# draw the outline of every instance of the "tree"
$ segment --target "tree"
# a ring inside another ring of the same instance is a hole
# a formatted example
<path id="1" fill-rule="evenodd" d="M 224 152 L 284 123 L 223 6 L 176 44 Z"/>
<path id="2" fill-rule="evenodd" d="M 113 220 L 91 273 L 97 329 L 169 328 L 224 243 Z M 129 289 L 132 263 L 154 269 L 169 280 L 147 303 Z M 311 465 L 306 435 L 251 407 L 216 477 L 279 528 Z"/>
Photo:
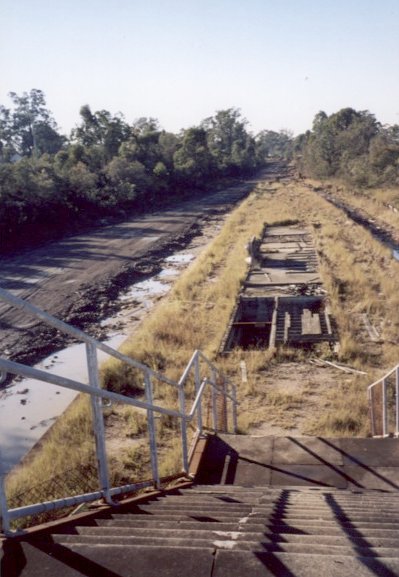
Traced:
<path id="1" fill-rule="evenodd" d="M 10 136 L 10 143 L 14 150 L 22 156 L 39 156 L 45 153 L 54 153 L 61 149 L 66 139 L 58 131 L 57 126 L 51 114 L 46 107 L 46 103 L 44 94 L 41 90 L 33 89 L 28 93 L 24 92 L 21 97 L 11 91 L 9 95 L 14 105 L 14 110 L 9 113 L 8 131 Z M 4 121 L 5 113 L 3 109 L 3 119 Z"/>
<path id="2" fill-rule="evenodd" d="M 109 161 L 117 154 L 122 143 L 129 139 L 130 129 L 124 119 L 123 115 L 119 114 L 112 116 L 107 110 L 102 110 L 92 113 L 89 105 L 85 105 L 80 108 L 81 123 L 72 132 L 72 138 L 77 142 L 88 148 L 97 147 L 101 150 L 105 162 Z"/>
<path id="3" fill-rule="evenodd" d="M 218 111 L 215 116 L 205 119 L 201 125 L 207 132 L 207 137 L 209 149 L 215 160 L 218 171 L 222 174 L 231 175 L 238 174 L 242 172 L 250 171 L 255 165 L 255 148 L 253 138 L 247 133 L 246 128 L 247 121 L 241 117 L 240 110 L 233 108 Z"/>
<path id="4" fill-rule="evenodd" d="M 203 187 L 205 183 L 209 178 L 212 172 L 213 166 L 213 157 L 208 148 L 207 133 L 204 128 L 190 128 L 184 132 L 182 143 L 180 147 L 174 154 L 174 166 L 178 180 L 185 184 L 191 184 L 198 188 Z"/>
<path id="5" fill-rule="evenodd" d="M 270 157 L 286 158 L 291 154 L 292 137 L 292 133 L 286 130 L 282 130 L 278 132 L 270 130 L 263 130 L 255 137 L 256 147 L 256 153 L 259 163 L 263 164 Z"/>

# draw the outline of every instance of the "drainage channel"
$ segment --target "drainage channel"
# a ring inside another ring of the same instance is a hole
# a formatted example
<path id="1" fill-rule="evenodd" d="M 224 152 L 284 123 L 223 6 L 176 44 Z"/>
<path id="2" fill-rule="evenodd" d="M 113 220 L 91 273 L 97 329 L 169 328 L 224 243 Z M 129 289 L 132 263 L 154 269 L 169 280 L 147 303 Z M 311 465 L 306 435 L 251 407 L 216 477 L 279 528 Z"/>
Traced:
<path id="1" fill-rule="evenodd" d="M 337 198 L 329 191 L 324 190 L 318 187 L 312 187 L 313 190 L 321 195 L 326 200 L 341 210 L 351 219 L 357 224 L 364 227 L 367 230 L 380 242 L 385 246 L 392 251 L 392 255 L 395 260 L 399 261 L 399 237 L 395 230 L 385 228 L 377 223 L 374 219 L 367 215 L 362 213 L 354 207 Z M 384 205 L 388 208 L 397 212 L 397 209 L 391 205 Z"/>
<path id="2" fill-rule="evenodd" d="M 260 239 L 253 238 L 248 245 L 250 269 L 239 295 L 221 346 L 221 352 L 227 353 L 235 348 L 250 349 L 264 349 L 284 345 L 308 347 L 321 342 L 335 343 L 337 339 L 335 322 L 331 315 L 319 271 L 318 259 L 310 231 L 296 224 L 280 226 L 265 226 Z"/>
<path id="3" fill-rule="evenodd" d="M 78 394 L 72 390 L 33 379 L 15 379 L 12 384 L 0 393 L 0 438 L 2 474 L 6 473 L 16 465 L 41 438 Z M 162 270 L 151 278 L 134 284 L 119 297 L 121 306 L 118 313 L 102 321 L 101 325 L 107 334 L 107 339 L 103 342 L 117 349 L 131 332 L 154 306 L 156 302 L 170 290 L 174 281 L 179 275 L 195 258 L 195 254 L 186 249 L 164 258 Z M 69 346 L 47 357 L 34 367 L 39 369 L 83 382 L 88 382 L 85 347 L 81 342 Z M 100 363 L 110 357 L 98 350 L 98 359 Z M 201 246 L 200 240 L 197 245 Z"/>

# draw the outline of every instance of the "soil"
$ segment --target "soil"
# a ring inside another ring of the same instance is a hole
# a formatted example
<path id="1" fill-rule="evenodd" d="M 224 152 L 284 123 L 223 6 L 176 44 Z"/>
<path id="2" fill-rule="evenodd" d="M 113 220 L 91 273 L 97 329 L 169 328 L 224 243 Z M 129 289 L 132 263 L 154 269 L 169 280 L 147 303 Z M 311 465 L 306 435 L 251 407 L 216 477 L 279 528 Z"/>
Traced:
<path id="1" fill-rule="evenodd" d="M 299 362 L 294 361 L 277 363 L 263 373 L 263 378 L 258 380 L 257 389 L 257 395 L 263 395 L 265 405 L 269 405 L 268 418 L 259 422 L 257 414 L 260 410 L 248 400 L 248 411 L 253 413 L 254 419 L 257 423 L 250 427 L 249 434 L 264 436 L 270 435 L 279 436 L 284 436 L 288 434 L 294 436 L 304 436 L 312 434 L 311 428 L 314 421 L 329 407 L 329 392 L 340 382 L 344 380 L 351 381 L 352 377 L 332 367 L 318 367 L 312 364 L 308 360 Z M 270 399 L 271 395 L 275 398 L 276 394 L 287 400 L 281 407 Z"/>

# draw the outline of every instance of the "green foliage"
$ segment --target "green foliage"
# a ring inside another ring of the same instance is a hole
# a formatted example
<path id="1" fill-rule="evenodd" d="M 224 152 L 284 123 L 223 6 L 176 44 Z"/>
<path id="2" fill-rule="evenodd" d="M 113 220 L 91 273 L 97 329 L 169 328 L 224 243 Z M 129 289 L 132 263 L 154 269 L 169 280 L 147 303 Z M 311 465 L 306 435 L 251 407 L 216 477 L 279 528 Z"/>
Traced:
<path id="1" fill-rule="evenodd" d="M 56 124 L 47 108 L 44 93 L 36 89 L 32 89 L 29 94 L 24 92 L 20 97 L 15 92 L 8 93 L 14 105 L 13 110 L 0 106 L 0 160 L 9 160 L 18 155 L 23 157 L 38 156 L 45 153 L 53 154 L 62 148 L 65 138 L 58 133 Z"/>
<path id="2" fill-rule="evenodd" d="M 191 182 L 197 187 L 201 187 L 210 177 L 213 171 L 213 157 L 208 147 L 207 136 L 207 131 L 203 128 L 190 128 L 184 132 L 183 140 L 180 147 L 174 154 L 174 167 L 178 178 L 183 184 L 187 184 Z"/>
<path id="3" fill-rule="evenodd" d="M 244 173 L 249 173 L 256 168 L 255 143 L 254 139 L 246 130 L 247 121 L 241 118 L 241 114 L 239 110 L 231 107 L 230 109 L 218 111 L 215 116 L 208 118 L 203 121 L 202 126 L 206 131 L 209 150 L 214 158 L 218 172 L 225 175 L 238 175 Z"/>
<path id="4" fill-rule="evenodd" d="M 268 158 L 273 157 L 289 159 L 291 155 L 292 134 L 288 131 L 284 130 L 277 132 L 269 130 L 262 130 L 256 137 L 256 151 L 259 162 L 264 163 Z"/>
<path id="5" fill-rule="evenodd" d="M 215 116 L 207 119 L 198 127 L 189 128 L 178 135 L 163 131 L 155 118 L 139 118 L 130 126 L 120 114 L 113 115 L 105 110 L 94 111 L 86 104 L 80 108 L 80 123 L 72 132 L 69 140 L 58 133 L 56 124 L 47 108 L 44 93 L 35 89 L 20 96 L 10 92 L 13 109 L 0 105 L 0 211 L 1 251 L 11 250 L 17 247 L 31 246 L 43 239 L 61 235 L 72 228 L 96 222 L 99 217 L 113 215 L 120 216 L 133 211 L 142 211 L 165 202 L 172 194 L 178 198 L 206 188 L 213 179 L 230 175 L 238 176 L 250 173 L 264 162 L 255 139 L 246 131 L 246 121 L 237 109 L 218 111 Z"/>
<path id="6" fill-rule="evenodd" d="M 345 108 L 329 116 L 323 112 L 319 112 L 314 119 L 313 130 L 297 138 L 294 144 L 294 153 L 299 157 L 298 164 L 301 171 L 318 178 L 337 176 L 357 185 L 366 186 L 381 184 L 397 184 L 399 177 L 399 126 L 383 127 L 369 111 L 357 111 L 351 108 Z"/>

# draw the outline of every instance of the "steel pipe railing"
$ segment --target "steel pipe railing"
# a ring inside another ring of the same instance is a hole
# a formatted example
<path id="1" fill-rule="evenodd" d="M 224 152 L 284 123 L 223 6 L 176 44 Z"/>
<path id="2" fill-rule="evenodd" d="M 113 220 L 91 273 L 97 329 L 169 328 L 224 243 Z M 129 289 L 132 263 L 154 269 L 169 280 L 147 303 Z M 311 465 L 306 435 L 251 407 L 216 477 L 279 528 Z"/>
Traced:
<path id="1" fill-rule="evenodd" d="M 368 396 L 371 425 L 371 432 L 373 437 L 385 437 L 392 436 L 399 438 L 399 365 L 397 365 L 383 376 L 370 385 L 367 388 Z"/>
<path id="2" fill-rule="evenodd" d="M 0 358 L 0 377 L 3 378 L 8 373 L 38 380 L 90 395 L 93 419 L 93 429 L 95 440 L 99 490 L 93 492 L 11 509 L 8 508 L 0 457 L 0 515 L 3 531 L 7 534 L 13 534 L 10 530 L 12 521 L 22 517 L 36 515 L 57 509 L 75 506 L 95 500 L 104 499 L 108 504 L 113 504 L 112 498 L 117 495 L 133 492 L 145 487 L 152 486 L 160 489 L 161 483 L 159 472 L 155 414 L 167 415 L 179 420 L 181 430 L 182 474 L 189 474 L 189 460 L 187 426 L 196 416 L 197 422 L 196 439 L 203 431 L 202 412 L 202 401 L 206 387 L 211 387 L 211 392 L 214 430 L 218 427 L 216 401 L 218 395 L 222 395 L 225 408 L 229 400 L 231 405 L 233 432 L 237 430 L 237 409 L 236 388 L 201 351 L 195 350 L 178 382 L 171 380 L 142 363 L 130 358 L 91 337 L 82 331 L 71 326 L 0 288 L 0 299 L 85 343 L 89 384 L 45 372 L 5 358 Z M 115 402 L 123 403 L 146 411 L 148 436 L 151 460 L 152 480 L 130 484 L 119 487 L 110 488 L 108 465 L 105 442 L 105 430 L 102 407 L 102 399 Z M 142 400 L 102 389 L 100 383 L 97 353 L 98 349 L 143 372 L 144 384 L 143 394 L 146 400 Z M 157 379 L 161 383 L 174 386 L 178 391 L 178 409 L 154 404 L 153 397 L 153 379 Z M 186 408 L 187 403 L 185 384 L 193 371 L 195 397 L 188 412 Z M 201 374 L 201 361 L 206 365 L 206 375 Z"/>

